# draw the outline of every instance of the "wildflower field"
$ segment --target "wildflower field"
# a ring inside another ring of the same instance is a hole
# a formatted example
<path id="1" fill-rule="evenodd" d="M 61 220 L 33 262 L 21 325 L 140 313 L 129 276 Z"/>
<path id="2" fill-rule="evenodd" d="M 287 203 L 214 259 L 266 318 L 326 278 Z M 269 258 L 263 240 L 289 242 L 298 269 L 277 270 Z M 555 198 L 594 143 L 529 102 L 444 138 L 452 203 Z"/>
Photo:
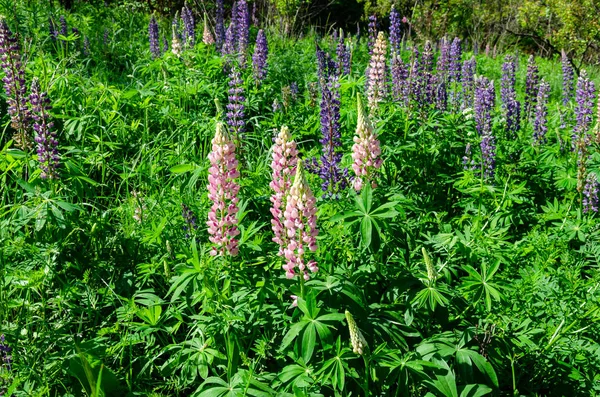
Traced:
<path id="1" fill-rule="evenodd" d="M 0 0 L 0 47 L 3 89 L 0 111 L 0 396 L 461 396 L 595 396 L 600 394 L 600 298 L 598 193 L 600 169 L 600 70 L 591 63 L 576 61 L 563 47 L 544 55 L 515 46 L 498 47 L 464 37 L 430 38 L 394 7 L 361 20 L 357 30 L 329 26 L 290 28 L 268 1 L 191 1 L 168 13 L 134 2 L 77 2 L 68 9 L 55 2 Z"/>

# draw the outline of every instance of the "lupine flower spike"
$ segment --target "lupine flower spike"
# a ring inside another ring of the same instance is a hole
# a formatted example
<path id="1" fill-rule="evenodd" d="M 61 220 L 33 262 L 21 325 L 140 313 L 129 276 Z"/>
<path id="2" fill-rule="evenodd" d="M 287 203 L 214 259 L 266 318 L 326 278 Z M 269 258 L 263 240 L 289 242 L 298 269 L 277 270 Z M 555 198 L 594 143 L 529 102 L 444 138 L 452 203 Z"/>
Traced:
<path id="1" fill-rule="evenodd" d="M 221 49 L 225 40 L 224 15 L 224 7 L 223 0 L 216 0 L 215 6 L 216 10 L 215 21 L 216 19 L 215 28 L 215 35 L 216 47 L 219 52 Z"/>
<path id="2" fill-rule="evenodd" d="M 159 26 L 153 14 L 149 23 L 149 41 L 151 54 L 153 59 L 160 57 L 161 51 L 159 41 Z"/>
<path id="3" fill-rule="evenodd" d="M 48 112 L 51 108 L 49 99 L 46 93 L 41 91 L 38 78 L 34 78 L 31 88 L 30 101 L 32 108 L 32 114 L 34 121 L 33 127 L 35 132 L 35 141 L 37 145 L 37 152 L 39 164 L 42 171 L 40 177 L 43 179 L 58 179 L 58 171 L 60 159 L 58 149 L 58 143 L 55 130 L 53 132 L 53 124 L 50 120 L 50 116 Z"/>
<path id="4" fill-rule="evenodd" d="M 182 52 L 182 44 L 177 31 L 177 25 L 173 23 L 172 28 L 172 40 L 171 49 L 173 54 L 177 56 L 181 56 Z"/>
<path id="5" fill-rule="evenodd" d="M 533 112 L 536 107 L 539 88 L 539 73 L 538 68 L 535 62 L 535 58 L 531 55 L 528 60 L 526 80 L 525 97 L 525 110 L 524 115 L 527 119 L 531 118 Z"/>
<path id="6" fill-rule="evenodd" d="M 379 32 L 373 50 L 369 67 L 369 73 L 368 100 L 369 109 L 371 114 L 376 114 L 378 110 L 380 102 L 385 99 L 386 93 L 386 40 L 383 32 Z"/>
<path id="7" fill-rule="evenodd" d="M 210 253 L 214 256 L 227 254 L 235 256 L 238 252 L 238 242 L 235 237 L 239 234 L 237 214 L 239 201 L 238 194 L 240 186 L 237 181 L 239 177 L 238 164 L 236 157 L 236 146 L 222 123 L 218 123 L 215 135 L 212 141 L 212 150 L 208 157 L 211 165 L 209 169 L 208 182 L 208 196 L 213 204 L 208 214 L 207 226 L 208 226 L 209 239 L 214 245 Z"/>
<path id="8" fill-rule="evenodd" d="M 307 281 L 310 277 L 307 268 L 313 273 L 318 271 L 317 263 L 313 260 L 306 262 L 305 255 L 307 249 L 314 253 L 317 249 L 317 245 L 316 238 L 318 234 L 318 230 L 316 226 L 316 200 L 309 186 L 303 171 L 302 161 L 298 159 L 294 182 L 290 189 L 284 214 L 284 225 L 287 231 L 288 244 L 284 251 L 284 255 L 286 259 L 286 264 L 282 266 L 286 273 L 286 278 L 293 278 L 298 270 Z"/>
<path id="9" fill-rule="evenodd" d="M 376 187 L 375 178 L 375 174 L 380 167 L 382 161 L 380 157 L 381 152 L 380 143 L 364 108 L 360 95 L 358 95 L 358 119 L 356 133 L 354 139 L 353 152 L 352 157 L 354 161 L 352 168 L 355 174 L 353 182 L 353 186 L 356 191 L 360 191 L 365 184 L 370 184 L 374 188 Z"/>
<path id="10" fill-rule="evenodd" d="M 545 136 L 547 131 L 548 99 L 550 88 L 549 84 L 546 81 L 542 80 L 539 85 L 536 101 L 535 112 L 535 117 L 533 126 L 534 132 L 533 136 L 535 145 L 543 144 L 545 141 Z"/>
<path id="11" fill-rule="evenodd" d="M 208 15 L 204 14 L 203 35 L 203 43 L 206 45 L 210 45 L 215 44 L 215 39 L 214 39 L 209 26 L 207 16 Z"/>
<path id="12" fill-rule="evenodd" d="M 254 53 L 252 57 L 254 76 L 258 84 L 266 77 L 267 71 L 268 45 L 267 39 L 265 33 L 261 28 L 258 33 Z"/>
<path id="13" fill-rule="evenodd" d="M 345 316 L 348 323 L 350 338 L 351 345 L 354 353 L 360 355 L 364 354 L 365 350 L 368 348 L 368 344 L 366 340 L 357 325 L 351 313 L 347 309 L 345 312 Z"/>
<path id="14" fill-rule="evenodd" d="M 283 126 L 275 139 L 272 156 L 273 159 L 271 164 L 272 170 L 272 179 L 270 186 L 274 192 L 270 199 L 272 203 L 271 212 L 273 216 L 271 222 L 274 235 L 273 241 L 277 243 L 280 247 L 278 255 L 283 255 L 284 251 L 288 244 L 287 231 L 284 225 L 284 211 L 286 207 L 286 201 L 292 185 L 296 169 L 298 158 L 298 153 L 295 142 L 292 137 L 287 126 Z"/>
<path id="15" fill-rule="evenodd" d="M 3 71 L 5 75 L 2 80 L 4 84 L 8 107 L 7 111 L 11 119 L 11 125 L 15 132 L 14 137 L 15 145 L 24 150 L 30 148 L 31 142 L 28 130 L 30 125 L 31 119 L 30 111 L 27 106 L 27 90 L 25 78 L 25 66 L 21 59 L 20 50 L 18 42 L 9 28 L 5 20 L 0 20 L 0 51 Z"/>
<path id="16" fill-rule="evenodd" d="M 195 23 L 192 11 L 191 11 L 186 2 L 181 11 L 181 19 L 183 20 L 184 30 L 184 43 L 187 48 L 194 48 L 195 44 L 195 35 L 196 37 L 195 28 Z"/>
<path id="17" fill-rule="evenodd" d="M 583 206 L 583 213 L 594 212 L 598 212 L 598 182 L 596 174 L 592 173 L 589 173 L 586 179 L 586 182 L 583 191 L 583 198 L 582 202 Z"/>

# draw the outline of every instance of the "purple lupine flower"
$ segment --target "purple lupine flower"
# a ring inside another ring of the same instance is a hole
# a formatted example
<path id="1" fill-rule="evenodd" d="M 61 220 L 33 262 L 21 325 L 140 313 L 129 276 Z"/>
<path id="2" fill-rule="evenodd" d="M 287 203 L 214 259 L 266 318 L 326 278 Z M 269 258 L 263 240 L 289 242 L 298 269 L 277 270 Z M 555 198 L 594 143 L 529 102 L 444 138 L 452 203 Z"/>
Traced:
<path id="1" fill-rule="evenodd" d="M 50 101 L 46 93 L 41 91 L 38 78 L 34 78 L 31 88 L 31 93 L 29 99 L 32 109 L 32 114 L 34 121 L 33 128 L 35 132 L 35 141 L 37 145 L 37 152 L 40 169 L 42 170 L 40 177 L 43 179 L 59 179 L 58 170 L 60 163 L 60 156 L 59 156 L 57 135 L 53 128 L 53 124 L 50 120 L 49 110 L 51 110 Z"/>
<path id="2" fill-rule="evenodd" d="M 59 34 L 65 36 L 67 36 L 68 32 L 68 28 L 66 20 L 66 17 L 63 15 L 61 15 L 59 19 L 60 25 L 60 29 Z"/>
<path id="3" fill-rule="evenodd" d="M 503 109 L 506 120 L 506 127 L 510 136 L 514 136 L 520 130 L 520 103 L 516 98 L 516 91 L 515 87 L 516 81 L 516 70 L 515 57 L 511 55 L 507 55 L 502 67 L 501 90 L 502 109 Z"/>
<path id="4" fill-rule="evenodd" d="M 462 55 L 461 42 L 459 38 L 454 38 L 450 46 L 448 57 L 448 83 L 459 83 L 461 80 L 461 61 Z"/>
<path id="5" fill-rule="evenodd" d="M 195 39 L 196 35 L 195 28 L 195 23 L 192 11 L 191 11 L 186 2 L 181 11 L 181 18 L 183 22 L 184 28 L 183 33 L 184 45 L 188 48 L 194 48 L 195 44 Z"/>
<path id="6" fill-rule="evenodd" d="M 197 218 L 193 211 L 186 204 L 182 203 L 181 205 L 182 211 L 182 216 L 184 220 L 185 224 L 182 229 L 186 232 L 185 238 L 190 238 L 190 233 L 192 233 L 198 229 Z"/>
<path id="7" fill-rule="evenodd" d="M 258 26 L 259 24 L 257 12 L 257 1 L 255 1 L 253 2 L 252 15 L 252 23 L 254 26 Z"/>
<path id="8" fill-rule="evenodd" d="M 450 59 L 449 60 L 450 54 L 449 55 L 450 47 L 448 40 L 444 36 L 440 41 L 439 45 L 440 53 L 438 60 L 436 69 L 438 74 L 442 76 L 445 80 L 448 72 Z"/>
<path id="9" fill-rule="evenodd" d="M 423 79 L 422 83 L 424 88 L 424 104 L 431 105 L 435 103 L 436 86 L 434 80 L 433 67 L 433 50 L 431 42 L 427 41 L 425 44 L 421 60 L 422 64 L 423 72 Z"/>
<path id="10" fill-rule="evenodd" d="M 290 85 L 290 91 L 293 100 L 296 100 L 299 93 L 299 90 L 298 83 L 294 81 Z"/>
<path id="11" fill-rule="evenodd" d="M 240 140 L 245 129 L 245 122 L 244 103 L 245 101 L 243 83 L 238 67 L 235 64 L 231 69 L 229 76 L 229 85 L 227 111 L 227 123 L 233 136 L 238 140 Z"/>
<path id="12" fill-rule="evenodd" d="M 165 53 L 169 51 L 169 45 L 168 40 L 166 35 L 163 35 L 163 44 L 162 48 Z"/>
<path id="13" fill-rule="evenodd" d="M 462 159 L 463 167 L 465 171 L 470 170 L 475 170 L 477 167 L 475 162 L 472 158 L 471 148 L 471 144 L 469 142 L 466 146 L 465 150 L 465 154 Z"/>
<path id="14" fill-rule="evenodd" d="M 377 113 L 380 102 L 385 99 L 387 93 L 386 86 L 386 40 L 383 32 L 379 32 L 377 39 L 374 46 L 369 66 L 369 82 L 370 82 L 367 93 L 369 110 L 372 115 Z"/>
<path id="15" fill-rule="evenodd" d="M 245 69 L 246 63 L 246 54 L 248 47 L 249 36 L 250 20 L 248 6 L 245 0 L 238 0 L 236 10 L 237 15 L 236 34 L 237 52 L 239 55 L 239 62 L 241 67 Z"/>
<path id="16" fill-rule="evenodd" d="M 322 188 L 325 198 L 338 197 L 339 192 L 348 186 L 348 168 L 342 169 L 340 165 L 342 158 L 340 124 L 340 96 L 338 78 L 335 62 L 332 61 L 329 55 L 317 47 L 318 72 L 321 91 L 321 131 L 323 136 L 321 140 L 323 154 L 320 158 L 320 164 L 316 158 L 312 158 L 312 163 L 307 164 L 307 169 L 321 178 L 322 182 Z"/>
<path id="17" fill-rule="evenodd" d="M 235 50 L 236 42 L 236 34 L 235 21 L 231 21 L 230 25 L 229 25 L 225 35 L 225 39 L 224 43 L 222 47 L 222 55 L 230 55 L 234 54 Z"/>
<path id="18" fill-rule="evenodd" d="M 410 96 L 412 101 L 419 107 L 425 104 L 424 95 L 425 84 L 424 79 L 424 74 L 420 60 L 420 54 L 417 46 L 413 46 L 413 54 L 411 67 L 409 76 L 410 86 Z"/>
<path id="19" fill-rule="evenodd" d="M 149 41 L 151 54 L 153 59 L 160 57 L 161 53 L 159 42 L 159 27 L 154 15 L 152 15 L 149 24 Z"/>
<path id="20" fill-rule="evenodd" d="M 3 71 L 5 75 L 2 80 L 4 84 L 8 107 L 7 111 L 11 119 L 11 125 L 15 132 L 14 137 L 15 145 L 24 150 L 29 149 L 31 144 L 28 131 L 31 120 L 31 115 L 27 103 L 27 90 L 25 78 L 25 66 L 21 59 L 19 43 L 4 20 L 0 21 L 0 51 Z"/>
<path id="21" fill-rule="evenodd" d="M 392 94 L 393 100 L 399 102 L 404 106 L 408 106 L 410 93 L 408 64 L 404 63 L 400 55 L 392 56 L 391 66 L 392 88 Z"/>
<path id="22" fill-rule="evenodd" d="M 463 62 L 461 74 L 462 86 L 462 109 L 474 108 L 475 82 L 474 78 L 476 71 L 476 60 L 474 56 L 472 56 L 471 59 L 466 60 Z"/>
<path id="23" fill-rule="evenodd" d="M 483 76 L 476 76 L 475 81 L 474 116 L 476 124 L 476 128 L 480 136 L 487 134 L 491 134 L 492 126 L 492 113 L 495 103 L 495 94 L 494 83 Z"/>
<path id="24" fill-rule="evenodd" d="M 446 81 L 442 77 L 441 75 L 433 75 L 431 83 L 435 88 L 435 107 L 437 110 L 444 111 L 447 109 L 448 98 L 447 85 Z"/>
<path id="25" fill-rule="evenodd" d="M 215 38 L 217 51 L 221 51 L 225 40 L 224 16 L 224 11 L 223 0 L 216 0 L 216 13 Z"/>
<path id="26" fill-rule="evenodd" d="M 377 18 L 375 14 L 374 14 L 370 16 L 369 15 L 368 32 L 368 41 L 367 46 L 368 44 L 369 55 L 371 55 L 373 50 L 374 45 L 377 37 Z"/>
<path id="27" fill-rule="evenodd" d="M 598 182 L 596 174 L 592 173 L 589 173 L 586 179 L 586 182 L 583 191 L 583 197 L 582 201 L 584 213 L 593 212 L 598 212 Z"/>
<path id="28" fill-rule="evenodd" d="M 561 55 L 563 78 L 563 105 L 566 106 L 573 97 L 574 93 L 574 72 L 569 59 L 566 53 L 563 49 Z"/>
<path id="29" fill-rule="evenodd" d="M 11 354 L 12 348 L 6 343 L 4 334 L 0 334 L 0 374 L 3 372 L 2 369 L 6 369 L 7 373 L 12 371 L 12 356 Z M 2 389 L 0 389 L 0 393 L 4 393 Z"/>
<path id="30" fill-rule="evenodd" d="M 266 76 L 267 72 L 268 43 L 266 36 L 262 28 L 258 33 L 254 53 L 252 57 L 253 61 L 253 68 L 255 78 L 259 84 Z"/>
<path id="31" fill-rule="evenodd" d="M 531 118 L 533 112 L 536 107 L 536 103 L 539 91 L 539 84 L 540 86 L 538 68 L 535 62 L 535 59 L 533 55 L 531 55 L 528 60 L 526 80 L 525 97 L 525 110 L 524 115 L 527 119 Z"/>
<path id="32" fill-rule="evenodd" d="M 398 12 L 392 4 L 390 15 L 390 32 L 389 36 L 390 46 L 392 56 L 400 54 L 401 36 L 401 21 L 400 16 Z"/>
<path id="33" fill-rule="evenodd" d="M 493 179 L 495 172 L 495 160 L 496 152 L 495 139 L 492 134 L 486 134 L 481 137 L 481 141 L 480 145 L 482 156 L 482 170 L 484 178 L 489 179 Z"/>
<path id="34" fill-rule="evenodd" d="M 539 84 L 536 100 L 535 115 L 533 126 L 533 135 L 534 145 L 543 144 L 546 140 L 545 136 L 547 132 L 548 99 L 550 90 L 550 85 L 542 79 L 542 80 Z"/>
<path id="35" fill-rule="evenodd" d="M 594 103 L 596 92 L 595 84 L 589 79 L 585 70 L 582 70 L 577 82 L 575 116 L 576 114 L 576 124 L 574 128 L 574 133 L 573 140 L 584 139 L 588 145 L 591 140 L 591 137 L 589 133 L 593 118 Z"/>
<path id="36" fill-rule="evenodd" d="M 350 53 L 347 48 L 345 44 L 344 32 L 340 28 L 339 37 L 336 49 L 338 63 L 337 64 L 337 68 L 340 74 L 349 75 L 351 70 L 350 59 Z"/>
<path id="37" fill-rule="evenodd" d="M 433 49 L 432 45 L 430 41 L 426 41 L 425 46 L 424 44 L 423 52 L 421 60 L 422 66 L 423 71 L 427 72 L 432 73 L 434 68 L 433 61 L 434 54 L 433 53 Z"/>

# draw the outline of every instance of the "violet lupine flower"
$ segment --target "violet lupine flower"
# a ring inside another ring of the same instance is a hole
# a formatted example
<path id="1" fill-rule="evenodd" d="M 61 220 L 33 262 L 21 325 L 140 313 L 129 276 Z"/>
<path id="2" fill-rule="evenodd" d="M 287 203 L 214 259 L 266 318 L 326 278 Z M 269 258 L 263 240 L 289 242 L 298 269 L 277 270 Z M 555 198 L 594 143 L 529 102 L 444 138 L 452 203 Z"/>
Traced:
<path id="1" fill-rule="evenodd" d="M 433 75 L 432 78 L 431 83 L 435 89 L 435 107 L 437 110 L 444 111 L 447 109 L 448 99 L 447 82 L 439 75 Z"/>
<path id="2" fill-rule="evenodd" d="M 534 145 L 543 144 L 546 140 L 545 136 L 547 132 L 548 99 L 550 90 L 550 85 L 546 81 L 542 80 L 539 85 L 536 101 L 535 112 L 535 117 L 533 125 L 533 135 Z"/>
<path id="3" fill-rule="evenodd" d="M 226 131 L 222 123 L 218 123 L 215 135 L 212 141 L 212 150 L 208 157 L 211 165 L 208 172 L 208 197 L 213 203 L 209 212 L 207 221 L 209 240 L 215 245 L 209 253 L 214 256 L 228 254 L 234 256 L 238 254 L 238 242 L 235 238 L 239 233 L 237 216 L 239 199 L 238 195 L 240 187 L 237 181 L 239 177 L 238 164 L 236 157 L 236 146 L 233 140 Z"/>
<path id="4" fill-rule="evenodd" d="M 595 84 L 589 79 L 585 70 L 582 70 L 577 82 L 575 116 L 576 114 L 576 124 L 574 128 L 574 139 L 585 139 L 588 143 L 590 140 L 589 129 L 590 129 L 593 117 L 594 102 L 596 93 Z"/>
<path id="5" fill-rule="evenodd" d="M 245 122 L 244 103 L 245 101 L 243 83 L 238 67 L 234 65 L 231 70 L 229 76 L 229 85 L 227 111 L 227 123 L 234 138 L 240 140 L 245 129 Z"/>
<path id="6" fill-rule="evenodd" d="M 182 216 L 185 222 L 183 229 L 186 233 L 185 237 L 190 239 L 190 233 L 192 233 L 198 229 L 197 219 L 194 213 L 186 204 L 182 203 L 181 205 L 182 209 Z"/>
<path id="7" fill-rule="evenodd" d="M 8 372 L 12 372 L 12 356 L 11 354 L 12 348 L 6 343 L 4 334 L 0 334 L 0 370 L 2 369 L 5 368 Z M 2 393 L 2 389 L 0 389 L 0 393 Z M 3 372 L 0 371 L 0 375 Z"/>
<path id="8" fill-rule="evenodd" d="M 455 37 L 450 46 L 449 52 L 448 67 L 448 83 L 459 83 L 461 80 L 461 61 L 462 55 L 461 40 Z"/>
<path id="9" fill-rule="evenodd" d="M 369 85 L 367 93 L 369 110 L 372 115 L 378 113 L 379 103 L 384 100 L 387 93 L 386 86 L 386 40 L 383 32 L 379 32 L 377 39 L 374 46 L 369 66 Z"/>
<path id="10" fill-rule="evenodd" d="M 377 19 L 376 15 L 372 14 L 374 15 L 369 16 L 368 31 L 368 44 L 367 42 L 368 47 L 369 55 L 371 55 L 373 50 L 377 36 Z"/>
<path id="11" fill-rule="evenodd" d="M 255 48 L 254 53 L 252 57 L 254 74 L 256 80 L 259 84 L 266 76 L 267 72 L 268 44 L 267 39 L 264 32 L 261 28 L 258 33 Z"/>
<path id="12" fill-rule="evenodd" d="M 13 138 L 16 146 L 24 150 L 31 147 L 30 137 L 28 132 L 31 120 L 31 115 L 27 105 L 27 90 L 25 78 L 25 66 L 21 59 L 19 43 L 4 20 L 0 21 L 0 51 L 3 71 L 5 75 L 2 80 L 7 98 L 8 110 L 11 120 L 11 125 L 15 132 Z"/>
<path id="13" fill-rule="evenodd" d="M 316 238 L 318 234 L 316 213 L 316 200 L 307 182 L 303 169 L 302 160 L 297 161 L 295 178 L 286 201 L 286 206 L 284 214 L 284 225 L 287 231 L 288 244 L 284 251 L 284 255 L 286 259 L 286 264 L 282 266 L 286 273 L 286 278 L 293 278 L 297 271 L 301 272 L 306 281 L 310 278 L 307 268 L 313 273 L 318 271 L 317 263 L 313 260 L 307 263 L 305 258 L 306 248 L 312 252 L 317 251 L 317 245 Z"/>
<path id="14" fill-rule="evenodd" d="M 61 28 L 60 29 L 59 34 L 65 36 L 67 36 L 68 32 L 68 28 L 66 20 L 66 17 L 63 15 L 61 15 L 59 19 Z"/>
<path id="15" fill-rule="evenodd" d="M 216 8 L 216 13 L 215 36 L 216 47 L 218 51 L 221 51 L 225 40 L 224 16 L 224 11 L 223 0 L 216 0 L 215 4 Z"/>
<path id="16" fill-rule="evenodd" d="M 338 43 L 336 49 L 338 63 L 337 64 L 337 68 L 340 74 L 349 75 L 351 70 L 350 51 L 349 53 L 348 49 L 345 44 L 344 32 L 340 28 Z"/>
<path id="17" fill-rule="evenodd" d="M 574 72 L 569 59 L 568 58 L 566 52 L 562 49 L 561 55 L 563 78 L 563 105 L 567 106 L 569 102 L 574 96 Z"/>
<path id="18" fill-rule="evenodd" d="M 222 55 L 230 55 L 234 54 L 235 50 L 236 42 L 236 30 L 234 22 L 232 20 L 225 34 L 225 39 L 224 43 L 222 47 Z"/>
<path id="19" fill-rule="evenodd" d="M 35 141 L 37 145 L 37 152 L 40 169 L 42 170 L 40 177 L 43 179 L 59 179 L 58 170 L 60 163 L 60 158 L 58 150 L 58 143 L 56 133 L 53 129 L 53 124 L 50 120 L 49 110 L 51 110 L 50 101 L 46 93 L 41 91 L 38 78 L 34 78 L 31 88 L 31 93 L 29 98 L 32 108 L 32 116 L 34 120 L 33 128 L 35 132 Z"/>
<path id="20" fill-rule="evenodd" d="M 437 64 L 436 68 L 438 73 L 446 78 L 448 72 L 450 59 L 449 58 L 450 45 L 447 38 L 443 37 L 440 41 L 439 45 L 440 53 Z"/>
<path id="21" fill-rule="evenodd" d="M 495 165 L 495 139 L 492 133 L 492 117 L 491 113 L 494 107 L 495 101 L 495 94 L 494 83 L 483 76 L 480 76 L 475 79 L 475 101 L 474 106 L 476 127 L 481 137 L 481 141 L 480 145 L 482 156 L 482 173 L 485 179 L 492 179 L 494 175 Z"/>
<path id="22" fill-rule="evenodd" d="M 390 32 L 389 36 L 390 44 L 390 48 L 392 56 L 398 55 L 400 54 L 401 36 L 401 21 L 400 16 L 398 12 L 392 4 L 390 15 Z"/>
<path id="23" fill-rule="evenodd" d="M 58 36 L 59 33 L 55 23 L 51 16 L 48 18 L 49 30 L 50 35 L 54 41 L 55 40 L 56 40 Z"/>
<path id="24" fill-rule="evenodd" d="M 431 105 L 435 103 L 436 85 L 434 81 L 433 66 L 433 50 L 431 42 L 427 41 L 425 44 L 421 60 L 422 64 L 423 72 L 423 81 L 422 81 L 424 92 L 424 103 L 427 105 Z"/>
<path id="25" fill-rule="evenodd" d="M 292 97 L 293 100 L 296 100 L 299 93 L 299 90 L 298 83 L 294 81 L 290 85 L 290 90 Z"/>
<path id="26" fill-rule="evenodd" d="M 409 75 L 408 65 L 401 59 L 400 55 L 393 55 L 391 63 L 392 91 L 393 100 L 399 102 L 404 106 L 408 106 L 410 94 Z"/>
<path id="27" fill-rule="evenodd" d="M 596 174 L 592 173 L 589 173 L 586 179 L 586 182 L 583 191 L 583 197 L 582 201 L 584 213 L 593 212 L 598 212 L 598 182 Z"/>
<path id="28" fill-rule="evenodd" d="M 516 98 L 516 92 L 515 88 L 516 80 L 516 70 L 515 57 L 511 55 L 507 55 L 502 67 L 501 92 L 502 107 L 506 120 L 506 124 L 507 130 L 512 137 L 520 130 L 520 103 Z"/>
<path id="29" fill-rule="evenodd" d="M 539 90 L 540 81 L 538 68 L 535 62 L 535 59 L 533 55 L 531 55 L 528 60 L 526 80 L 525 95 L 525 101 L 524 99 L 525 109 L 524 115 L 527 119 L 531 119 L 532 113 L 536 107 L 536 103 Z"/>
<path id="30" fill-rule="evenodd" d="M 160 57 L 161 53 L 159 41 L 159 27 L 154 15 L 152 15 L 149 24 L 149 41 L 151 54 L 153 59 Z"/>
<path id="31" fill-rule="evenodd" d="M 492 113 L 495 103 L 495 94 L 494 83 L 483 76 L 476 76 L 474 81 L 475 85 L 474 112 L 474 116 L 476 124 L 476 128 L 480 136 L 488 134 L 491 134 L 492 128 Z"/>
<path id="32" fill-rule="evenodd" d="M 270 198 L 272 206 L 270 210 L 273 217 L 271 221 L 274 236 L 273 241 L 279 245 L 279 250 L 278 255 L 283 255 L 284 251 L 288 244 L 287 230 L 284 225 L 285 220 L 283 214 L 286 207 L 286 201 L 289 195 L 296 171 L 296 167 L 298 160 L 298 153 L 296 144 L 291 135 L 287 126 L 283 126 L 275 139 L 275 143 L 273 147 L 272 160 L 271 166 L 272 170 L 272 178 L 270 186 L 274 193 Z"/>
<path id="33" fill-rule="evenodd" d="M 425 103 L 424 96 L 425 92 L 425 78 L 421 62 L 420 61 L 420 54 L 417 46 L 413 46 L 413 55 L 409 78 L 410 84 L 410 96 L 417 106 L 418 107 L 423 106 Z"/>
<path id="34" fill-rule="evenodd" d="M 204 14 L 203 35 L 203 43 L 206 45 L 210 45 L 215 44 L 215 40 L 210 30 L 209 24 L 208 23 L 207 14 Z"/>
<path id="35" fill-rule="evenodd" d="M 163 52 L 165 53 L 169 51 L 169 45 L 168 40 L 166 35 L 163 35 Z"/>
<path id="36" fill-rule="evenodd" d="M 462 86 L 462 109 L 468 109 L 474 107 L 475 83 L 474 77 L 476 72 L 476 60 L 474 56 L 467 60 L 463 62 L 461 74 Z"/>
<path id="37" fill-rule="evenodd" d="M 355 174 L 353 181 L 353 187 L 357 192 L 361 190 L 365 184 L 369 184 L 374 188 L 376 187 L 375 176 L 376 172 L 381 166 L 382 161 L 380 157 L 381 152 L 380 143 L 375 132 L 374 128 L 369 119 L 363 105 L 359 94 L 357 98 L 358 112 L 358 116 L 356 133 L 353 139 L 355 143 L 352 148 L 353 154 L 352 153 L 353 163 L 352 168 Z"/>
<path id="38" fill-rule="evenodd" d="M 192 11 L 191 11 L 186 2 L 181 11 L 181 18 L 183 21 L 184 28 L 183 33 L 184 45 L 188 48 L 194 48 L 195 44 L 195 39 L 196 35 L 195 30 L 195 23 Z"/>
<path id="39" fill-rule="evenodd" d="M 323 153 L 320 159 L 320 164 L 315 157 L 309 165 L 308 170 L 313 173 L 319 175 L 322 181 L 322 189 L 326 198 L 337 197 L 340 191 L 347 187 L 348 179 L 348 170 L 340 168 L 340 164 L 342 157 L 341 148 L 340 119 L 340 96 L 338 78 L 335 64 L 327 54 L 317 47 L 318 72 L 321 91 L 321 109 L 320 113 L 321 119 L 321 131 L 323 136 L 320 141 Z"/>
<path id="40" fill-rule="evenodd" d="M 463 167 L 465 171 L 469 170 L 474 171 L 477 167 L 477 166 L 475 162 L 472 158 L 471 148 L 471 144 L 469 143 L 468 143 L 465 150 L 465 154 L 462 159 Z"/>
<path id="41" fill-rule="evenodd" d="M 246 55 L 248 47 L 249 38 L 250 20 L 248 6 L 245 0 L 238 0 L 236 9 L 237 15 L 236 33 L 237 51 L 239 55 L 239 62 L 241 67 L 245 69 L 246 61 Z"/>

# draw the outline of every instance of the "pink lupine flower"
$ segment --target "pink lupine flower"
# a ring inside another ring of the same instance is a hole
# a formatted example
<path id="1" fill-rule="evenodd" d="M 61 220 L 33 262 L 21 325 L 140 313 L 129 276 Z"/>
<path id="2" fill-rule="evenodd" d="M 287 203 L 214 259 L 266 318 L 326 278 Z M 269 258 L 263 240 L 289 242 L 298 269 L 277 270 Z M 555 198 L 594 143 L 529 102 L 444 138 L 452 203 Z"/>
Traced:
<path id="1" fill-rule="evenodd" d="M 205 13 L 204 17 L 203 38 L 203 43 L 206 45 L 210 45 L 215 44 L 215 40 L 210 30 L 207 19 L 207 15 Z"/>
<path id="2" fill-rule="evenodd" d="M 212 150 L 208 157 L 211 165 L 208 172 L 208 197 L 213 203 L 209 212 L 207 224 L 210 241 L 215 245 L 210 252 L 212 256 L 228 254 L 235 256 L 238 252 L 238 242 L 235 238 L 239 233 L 237 226 L 238 199 L 239 185 L 236 180 L 239 176 L 238 163 L 236 156 L 236 146 L 225 130 L 223 123 L 218 123 L 215 135 L 212 141 Z"/>
<path id="3" fill-rule="evenodd" d="M 353 186 L 356 191 L 360 191 L 363 187 L 365 183 L 370 183 L 373 188 L 377 186 L 374 180 L 376 171 L 380 168 L 382 161 L 380 157 L 381 152 L 380 143 L 375 132 L 362 103 L 360 95 L 358 97 L 358 117 L 356 133 L 354 141 L 352 157 L 354 161 L 352 168 L 356 176 L 353 182 Z"/>
<path id="4" fill-rule="evenodd" d="M 316 227 L 316 200 L 310 188 L 303 172 L 302 161 L 298 159 L 294 182 L 290 189 L 284 214 L 284 225 L 287 231 L 288 244 L 284 251 L 284 255 L 286 259 L 286 264 L 282 266 L 286 273 L 286 277 L 293 278 L 296 273 L 296 269 L 301 272 L 305 280 L 309 280 L 309 274 L 307 268 L 313 273 L 318 271 L 317 263 L 311 259 L 307 264 L 305 258 L 306 248 L 314 253 L 317 249 L 316 237 L 319 231 Z"/>
<path id="5" fill-rule="evenodd" d="M 298 158 L 298 153 L 295 142 L 292 138 L 288 126 L 283 126 L 275 139 L 272 156 L 273 158 L 271 165 L 273 171 L 270 186 L 274 192 L 270 199 L 272 203 L 271 212 L 273 216 L 271 221 L 273 231 L 275 235 L 273 239 L 280 246 L 278 255 L 283 255 L 284 248 L 287 246 L 287 232 L 284 227 L 284 221 L 283 212 L 286 207 L 286 200 L 291 188 Z"/>
<path id="6" fill-rule="evenodd" d="M 379 32 L 375 43 L 368 70 L 369 70 L 369 81 L 367 93 L 368 97 L 368 103 L 371 113 L 375 113 L 378 109 L 379 103 L 385 98 L 387 90 L 386 89 L 386 40 L 383 32 Z"/>
<path id="7" fill-rule="evenodd" d="M 298 303 L 298 296 L 294 295 L 290 295 L 290 297 L 292 300 L 291 308 L 292 307 L 297 307 Z"/>

